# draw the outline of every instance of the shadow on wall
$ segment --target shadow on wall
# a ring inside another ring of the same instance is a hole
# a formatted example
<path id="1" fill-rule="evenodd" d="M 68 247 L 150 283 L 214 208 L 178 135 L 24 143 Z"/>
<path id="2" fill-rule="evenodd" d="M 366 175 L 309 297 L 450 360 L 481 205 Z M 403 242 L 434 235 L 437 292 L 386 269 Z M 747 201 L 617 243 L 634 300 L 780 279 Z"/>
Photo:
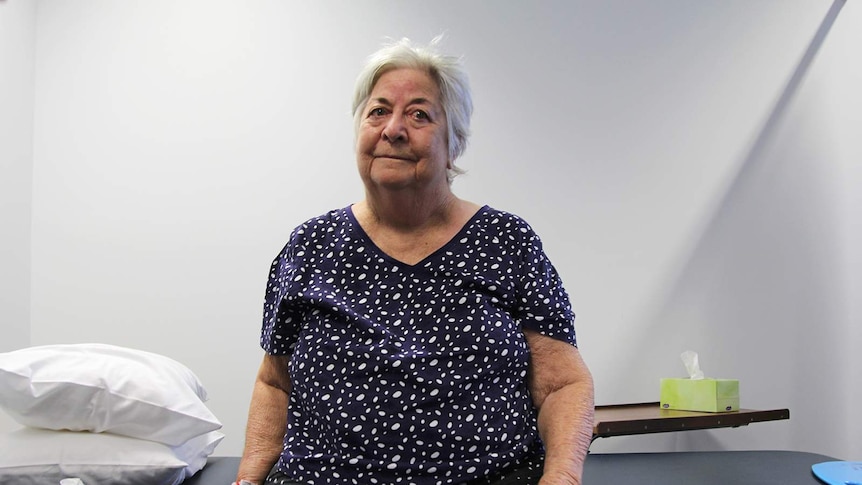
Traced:
<path id="1" fill-rule="evenodd" d="M 706 376 L 740 378 L 742 407 L 790 407 L 794 425 L 781 430 L 796 448 L 829 453 L 829 437 L 842 436 L 841 418 L 818 422 L 820 416 L 844 412 L 838 395 L 831 410 L 817 396 L 834 396 L 839 375 L 823 377 L 823 369 L 840 369 L 843 356 L 829 350 L 842 342 L 840 319 L 846 318 L 841 301 L 840 221 L 836 221 L 835 185 L 828 166 L 812 154 L 824 152 L 812 146 L 820 141 L 806 129 L 805 120 L 788 122 L 788 113 L 803 81 L 846 0 L 835 0 L 832 4 L 725 193 L 695 241 L 655 312 L 629 341 L 638 350 L 625 354 L 630 361 L 620 366 L 616 382 L 643 382 L 643 395 L 657 395 L 656 370 L 669 377 L 685 373 L 678 354 L 687 349 L 698 351 Z M 694 448 L 722 448 L 718 441 L 706 439 L 708 443 L 687 443 Z M 788 442 L 772 440 L 772 447 L 788 447 Z"/>

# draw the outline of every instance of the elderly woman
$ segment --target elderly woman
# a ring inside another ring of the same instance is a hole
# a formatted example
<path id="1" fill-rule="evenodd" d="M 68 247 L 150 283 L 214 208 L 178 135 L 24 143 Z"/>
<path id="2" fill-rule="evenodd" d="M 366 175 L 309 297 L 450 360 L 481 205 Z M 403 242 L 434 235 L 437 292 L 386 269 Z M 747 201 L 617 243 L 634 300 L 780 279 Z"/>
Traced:
<path id="1" fill-rule="evenodd" d="M 593 380 L 577 349 L 570 302 L 558 276 L 531 227 L 515 215 L 457 198 L 451 190 L 452 177 L 460 171 L 453 164 L 466 147 L 472 104 L 468 83 L 459 61 L 403 39 L 373 54 L 357 82 L 354 103 L 357 163 L 366 199 L 307 221 L 295 229 L 271 268 L 266 294 L 261 344 L 266 353 L 256 379 L 250 407 L 245 448 L 237 479 L 260 484 L 578 484 L 591 437 L 593 405 Z"/>

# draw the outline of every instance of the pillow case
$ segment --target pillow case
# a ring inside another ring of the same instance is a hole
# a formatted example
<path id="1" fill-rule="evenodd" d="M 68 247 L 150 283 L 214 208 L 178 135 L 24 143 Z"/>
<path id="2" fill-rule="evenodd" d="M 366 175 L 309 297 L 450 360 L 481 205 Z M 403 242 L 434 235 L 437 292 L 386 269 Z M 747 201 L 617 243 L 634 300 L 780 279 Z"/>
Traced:
<path id="1" fill-rule="evenodd" d="M 105 432 L 155 441 L 178 447 L 196 436 L 221 428 L 221 424 L 205 405 L 206 390 L 192 371 L 173 359 L 153 353 L 105 344 L 72 344 L 32 347 L 0 354 L 0 405 L 19 423 L 27 426 L 57 430 Z"/>
<path id="2" fill-rule="evenodd" d="M 0 483 L 11 483 L 17 485 L 33 485 L 56 484 L 65 478 L 80 478 L 84 484 L 175 485 L 185 480 L 187 463 L 177 457 L 167 445 L 151 441 L 104 433 L 58 431 L 30 428 L 24 428 L 0 435 Z"/>
<path id="3" fill-rule="evenodd" d="M 207 459 L 214 451 L 225 435 L 218 431 L 212 431 L 196 437 L 181 445 L 170 448 L 175 456 L 187 464 L 184 470 L 186 479 L 190 477 L 199 471 L 206 465 Z"/>

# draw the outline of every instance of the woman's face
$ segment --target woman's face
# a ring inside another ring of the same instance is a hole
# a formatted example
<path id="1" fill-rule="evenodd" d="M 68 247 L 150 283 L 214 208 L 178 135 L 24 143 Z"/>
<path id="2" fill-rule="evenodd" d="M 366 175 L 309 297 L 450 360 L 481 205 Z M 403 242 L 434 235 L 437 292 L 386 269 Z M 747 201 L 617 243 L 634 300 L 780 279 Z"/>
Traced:
<path id="1" fill-rule="evenodd" d="M 361 177 L 367 188 L 393 190 L 426 187 L 435 184 L 448 185 L 447 174 L 448 158 L 447 123 L 440 99 L 440 92 L 434 80 L 424 71 L 402 68 L 387 72 L 378 79 L 362 112 L 357 139 L 357 161 Z"/>

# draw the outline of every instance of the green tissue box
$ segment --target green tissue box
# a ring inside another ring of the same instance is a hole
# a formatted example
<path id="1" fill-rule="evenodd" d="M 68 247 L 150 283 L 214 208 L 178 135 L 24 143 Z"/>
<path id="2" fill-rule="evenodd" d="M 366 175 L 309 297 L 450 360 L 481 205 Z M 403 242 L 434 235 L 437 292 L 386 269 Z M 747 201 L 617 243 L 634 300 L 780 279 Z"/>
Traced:
<path id="1" fill-rule="evenodd" d="M 739 410 L 739 382 L 735 379 L 715 379 L 707 378 L 694 380 L 686 378 L 661 378 L 660 398 L 661 408 L 692 411 L 715 412 L 735 411 Z"/>

